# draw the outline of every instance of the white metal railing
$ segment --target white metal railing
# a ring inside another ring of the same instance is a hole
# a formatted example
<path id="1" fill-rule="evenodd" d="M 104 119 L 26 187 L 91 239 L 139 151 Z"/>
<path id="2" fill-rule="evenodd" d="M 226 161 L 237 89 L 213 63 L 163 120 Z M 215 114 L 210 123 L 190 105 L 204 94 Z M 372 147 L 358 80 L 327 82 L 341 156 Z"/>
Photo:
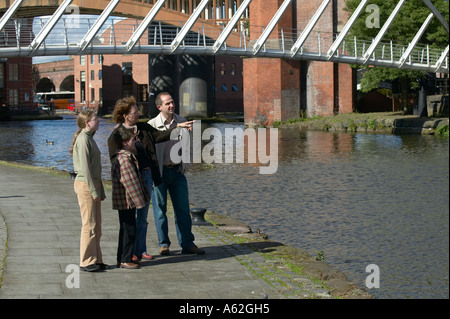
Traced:
<path id="1" fill-rule="evenodd" d="M 70 15 L 62 15 L 54 22 L 54 17 L 27 19 L 2 19 L 2 28 L 0 32 L 0 57 L 96 54 L 192 54 L 215 55 L 233 55 L 253 57 L 268 57 L 304 60 L 329 61 L 341 63 L 366 64 L 388 67 L 413 69 L 431 72 L 449 73 L 448 48 L 436 48 L 416 43 L 419 36 L 412 39 L 412 44 L 404 43 L 397 43 L 379 38 L 356 38 L 343 33 L 337 34 L 314 31 L 313 26 L 330 0 L 325 0 L 305 29 L 298 32 L 287 29 L 275 29 L 277 23 L 290 1 L 286 0 L 272 20 L 267 26 L 249 26 L 242 28 L 237 14 L 229 25 L 210 21 L 198 22 L 194 13 L 188 21 L 157 21 L 153 19 L 158 10 L 157 3 L 161 7 L 165 1 L 159 0 L 143 21 L 110 17 L 110 14 L 120 0 L 113 0 L 99 18 L 79 15 L 76 20 Z M 246 8 L 251 0 L 244 0 L 242 9 Z M 71 2 L 67 0 L 60 6 L 60 11 L 64 10 L 62 6 Z M 204 6 L 209 0 L 202 0 Z"/>

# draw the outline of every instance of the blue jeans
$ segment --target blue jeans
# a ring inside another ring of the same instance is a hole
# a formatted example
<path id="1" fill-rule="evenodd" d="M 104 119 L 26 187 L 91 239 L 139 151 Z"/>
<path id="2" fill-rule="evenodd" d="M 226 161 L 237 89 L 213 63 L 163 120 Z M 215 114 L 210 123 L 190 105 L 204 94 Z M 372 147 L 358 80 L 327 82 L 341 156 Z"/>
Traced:
<path id="1" fill-rule="evenodd" d="M 146 241 L 148 224 L 147 219 L 150 202 L 147 202 L 146 206 L 140 209 L 136 209 L 136 238 L 133 251 L 133 254 L 140 258 L 144 252 L 146 254 Z M 141 171 L 144 183 L 150 195 L 152 194 L 153 181 L 150 169 L 145 170 Z"/>
<path id="2" fill-rule="evenodd" d="M 165 246 L 170 247 L 171 243 L 168 234 L 167 205 L 167 192 L 169 192 L 172 202 L 174 211 L 177 237 L 181 248 L 184 249 L 190 248 L 194 243 L 194 236 L 191 231 L 192 227 L 192 222 L 190 213 L 188 193 L 188 186 L 186 178 L 183 173 L 179 172 L 179 167 L 172 168 L 164 167 L 161 184 L 154 188 L 152 195 L 153 212 L 155 220 L 155 224 L 158 236 L 158 243 L 160 247 Z"/>

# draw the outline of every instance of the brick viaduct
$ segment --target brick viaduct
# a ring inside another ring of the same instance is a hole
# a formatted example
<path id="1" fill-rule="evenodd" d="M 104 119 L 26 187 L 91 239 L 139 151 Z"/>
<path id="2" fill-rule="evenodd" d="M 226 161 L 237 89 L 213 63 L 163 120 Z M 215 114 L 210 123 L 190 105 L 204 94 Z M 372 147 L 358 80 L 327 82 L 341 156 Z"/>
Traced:
<path id="1" fill-rule="evenodd" d="M 327 115 L 352 112 L 356 94 L 355 73 L 348 65 L 328 62 L 298 61 L 274 58 L 245 58 L 244 63 L 244 100 L 245 122 L 250 125 L 264 124 L 269 125 L 274 121 L 284 121 L 291 118 L 296 118 L 304 114 L 311 115 Z M 294 0 L 272 34 L 276 34 L 281 28 L 299 30 L 303 30 L 319 5 L 318 1 L 302 0 Z M 343 10 L 345 0 L 334 0 L 328 7 L 315 27 L 315 30 L 326 33 L 335 33 L 339 31 L 348 19 L 348 13 Z M 267 25 L 284 0 L 253 0 L 250 5 L 250 26 L 263 26 Z M 165 21 L 187 19 L 200 0 L 168 0 L 165 7 L 158 14 L 155 19 Z M 54 0 L 25 0 L 15 16 L 35 16 L 51 14 L 62 1 Z M 143 18 L 156 0 L 122 0 L 116 8 L 112 15 Z M 74 0 L 73 4 L 78 6 L 81 14 L 99 14 L 108 5 L 109 1 L 103 0 Z M 240 6 L 241 0 L 222 0 L 216 2 L 226 6 L 224 10 L 215 10 L 215 0 L 209 5 L 214 7 L 209 12 L 218 12 L 216 18 L 229 19 L 233 5 Z M 0 4 L 0 13 L 5 10 L 14 1 L 2 0 Z M 206 11 L 202 15 L 202 19 L 211 18 Z"/>
<path id="2" fill-rule="evenodd" d="M 44 63 L 38 64 L 33 67 L 33 72 L 34 88 L 36 88 L 36 92 L 45 91 L 42 89 L 51 82 L 53 85 L 55 91 L 74 91 L 74 69 L 73 60 L 63 60 L 61 61 Z"/>

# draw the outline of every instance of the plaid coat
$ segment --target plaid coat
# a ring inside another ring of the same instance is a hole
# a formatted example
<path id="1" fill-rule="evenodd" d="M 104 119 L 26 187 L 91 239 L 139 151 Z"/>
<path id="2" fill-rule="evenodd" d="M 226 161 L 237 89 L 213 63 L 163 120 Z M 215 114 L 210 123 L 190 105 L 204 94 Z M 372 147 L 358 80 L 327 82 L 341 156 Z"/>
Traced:
<path id="1" fill-rule="evenodd" d="M 136 157 L 130 152 L 122 149 L 118 152 L 111 169 L 112 179 L 112 201 L 113 209 L 118 210 L 126 210 L 134 208 L 143 208 L 150 199 L 148 192 L 143 182 Z"/>

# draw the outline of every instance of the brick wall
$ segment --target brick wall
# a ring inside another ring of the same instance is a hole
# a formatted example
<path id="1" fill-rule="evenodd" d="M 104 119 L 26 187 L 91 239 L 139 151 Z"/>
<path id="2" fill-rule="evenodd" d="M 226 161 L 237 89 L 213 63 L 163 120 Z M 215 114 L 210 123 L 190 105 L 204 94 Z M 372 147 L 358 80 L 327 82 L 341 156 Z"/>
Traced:
<path id="1" fill-rule="evenodd" d="M 242 58 L 230 56 L 215 56 L 215 85 L 214 96 L 215 112 L 219 113 L 224 112 L 243 112 L 243 63 Z"/>
<path id="2" fill-rule="evenodd" d="M 244 96 L 245 122 L 249 125 L 270 125 L 276 120 L 286 120 L 289 118 L 298 117 L 300 110 L 300 63 L 297 61 L 293 61 L 271 58 L 252 58 L 250 59 L 244 59 Z M 252 2 L 250 6 L 250 22 L 251 26 L 260 26 L 267 25 L 283 2 L 282 0 L 274 1 L 264 1 L 258 0 Z M 271 35 L 269 39 L 277 41 L 278 35 L 282 28 L 291 30 L 293 26 L 292 10 L 288 10 L 277 25 Z M 251 27 L 250 34 L 252 40 L 257 39 L 261 33 L 261 27 Z"/>
<path id="3" fill-rule="evenodd" d="M 131 86 L 131 94 L 136 97 L 143 112 L 148 112 L 148 93 L 146 95 L 143 103 L 139 101 L 139 85 L 145 86 L 148 92 L 148 70 L 148 55 L 103 55 L 103 63 L 99 63 L 99 55 L 94 55 L 94 63 L 91 63 L 91 56 L 86 54 L 84 66 L 80 64 L 80 56 L 74 56 L 74 63 L 75 89 L 75 104 L 77 109 L 83 108 L 99 110 L 99 108 L 103 108 L 102 112 L 105 114 L 112 111 L 116 101 L 124 96 L 124 88 L 122 80 L 122 67 L 124 63 L 131 63 L 133 82 Z M 85 87 L 85 102 L 81 101 L 81 82 L 80 75 L 83 70 L 86 76 Z M 102 89 L 102 94 L 103 100 L 100 102 L 100 89 Z M 102 71 L 102 79 L 99 78 L 99 71 Z M 93 88 L 95 97 L 90 96 Z M 94 79 L 90 78 L 93 71 Z"/>
<path id="4" fill-rule="evenodd" d="M 313 61 L 305 63 L 304 76 L 301 72 L 300 61 L 276 59 L 254 58 L 256 59 L 244 59 L 244 96 L 245 122 L 250 125 L 257 125 L 262 124 L 269 125 L 276 120 L 284 121 L 291 118 L 299 117 L 301 107 L 306 110 L 309 116 L 318 115 L 327 116 L 339 113 L 349 113 L 353 110 L 356 89 L 354 71 L 347 65 Z M 337 33 L 345 25 L 349 13 L 342 11 L 345 4 L 343 0 L 331 1 L 305 44 L 305 49 L 318 50 L 318 32 L 320 32 L 321 46 L 324 54 L 333 42 L 333 33 Z M 322 2 L 315 1 L 297 0 L 295 9 L 291 6 L 273 32 L 270 39 L 274 38 L 282 28 L 303 30 Z M 267 25 L 283 1 L 269 1 L 255 0 L 251 2 L 250 13 L 250 24 L 258 26 Z M 261 32 L 257 26 L 250 29 L 253 41 L 257 38 Z M 303 91 L 306 96 L 300 96 L 301 86 L 307 88 Z M 302 100 L 306 102 L 306 106 L 300 104 Z M 302 77 L 306 83 L 299 83 Z"/>
<path id="5" fill-rule="evenodd" d="M 4 87 L 0 88 L 1 102 L 0 100 L 1 105 L 15 107 L 26 110 L 32 106 L 33 93 L 32 90 L 32 58 L 24 57 L 13 57 L 7 59 L 7 61 L 4 65 Z M 10 76 L 12 65 L 18 69 L 18 78 L 13 80 Z M 13 97 L 9 95 L 13 92 L 18 94 L 18 105 L 13 105 L 12 101 Z"/>
<path id="6" fill-rule="evenodd" d="M 147 91 L 148 93 L 149 73 L 149 66 L 148 55 L 104 55 L 103 72 L 103 95 L 109 99 L 104 101 L 105 106 L 111 113 L 115 103 L 118 99 L 123 98 L 122 71 L 122 65 L 127 62 L 131 62 L 133 75 L 132 95 L 137 99 L 138 105 L 142 107 L 142 112 L 148 112 L 148 99 L 144 98 L 144 102 L 142 102 L 142 98 L 140 98 L 138 89 L 139 85 L 147 86 Z"/>
<path id="7" fill-rule="evenodd" d="M 44 63 L 34 64 L 34 68 L 38 73 L 39 78 L 35 78 L 36 83 L 34 83 L 34 87 L 38 84 L 40 80 L 45 78 L 49 78 L 55 86 L 55 91 L 64 91 L 64 88 L 60 88 L 64 80 L 72 82 L 74 73 L 74 64 L 73 57 L 70 57 L 70 59 L 66 60 L 48 62 Z M 73 91 L 74 87 L 70 90 Z"/>

